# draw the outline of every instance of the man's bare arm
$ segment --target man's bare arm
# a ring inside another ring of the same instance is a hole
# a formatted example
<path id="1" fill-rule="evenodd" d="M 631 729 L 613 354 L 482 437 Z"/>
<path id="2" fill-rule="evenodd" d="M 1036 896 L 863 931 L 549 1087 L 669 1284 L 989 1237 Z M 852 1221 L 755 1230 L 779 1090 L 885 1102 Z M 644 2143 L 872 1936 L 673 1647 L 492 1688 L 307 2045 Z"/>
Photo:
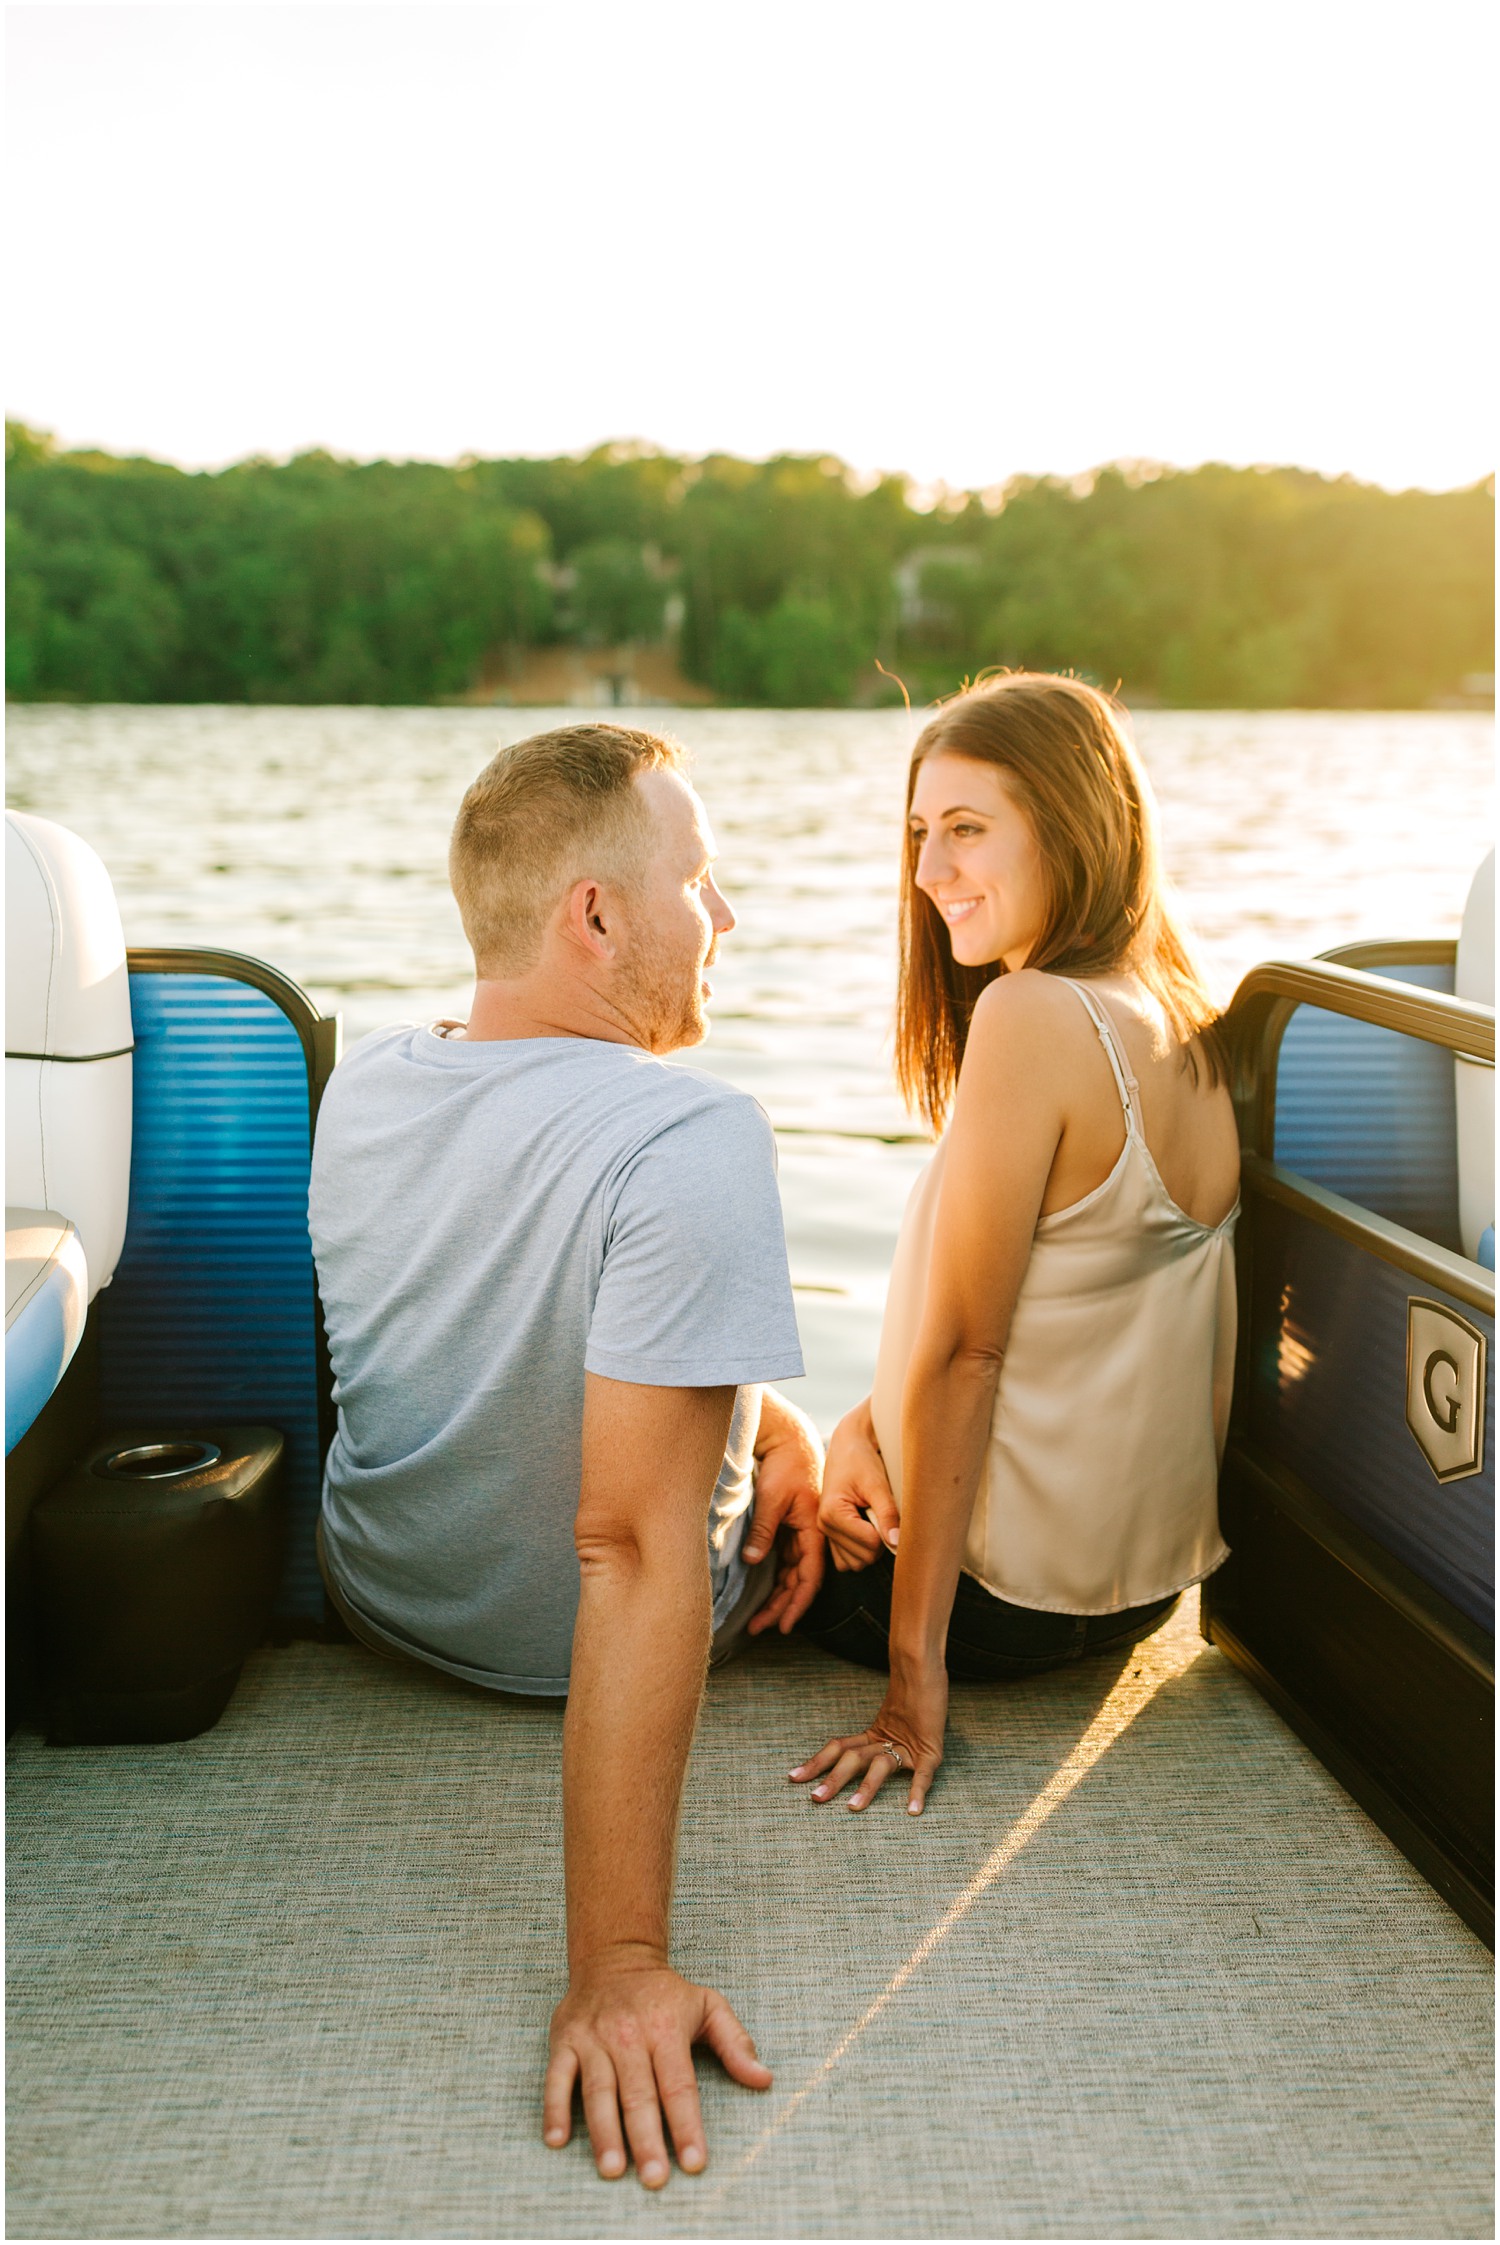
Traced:
<path id="1" fill-rule="evenodd" d="M 576 1532 L 582 1581 L 564 1736 L 563 1780 L 570 1986 L 553 2019 L 543 2127 L 549 2145 L 568 2141 L 574 2087 L 580 2086 L 596 2163 L 606 2178 L 624 2173 L 627 2141 L 643 2183 L 657 2188 L 669 2173 L 662 2114 L 684 2169 L 701 2169 L 707 2156 L 692 2057 L 693 2042 L 707 2040 L 734 2078 L 756 2089 L 770 2085 L 748 2034 L 722 1996 L 681 1979 L 668 1964 L 668 1925 L 681 1786 L 702 1689 L 711 1634 L 706 1515 L 730 1428 L 735 1389 L 671 1389 L 633 1385 L 586 1374 L 581 1493 Z"/>

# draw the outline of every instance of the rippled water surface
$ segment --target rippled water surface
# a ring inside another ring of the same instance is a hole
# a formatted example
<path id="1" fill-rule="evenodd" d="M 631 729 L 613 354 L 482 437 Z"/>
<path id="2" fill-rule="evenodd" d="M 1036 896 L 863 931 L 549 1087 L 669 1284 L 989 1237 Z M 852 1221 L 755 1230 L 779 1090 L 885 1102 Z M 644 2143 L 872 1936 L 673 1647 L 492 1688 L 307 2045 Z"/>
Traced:
<path id="1" fill-rule="evenodd" d="M 59 820 L 90 840 L 111 868 L 130 942 L 217 945 L 260 954 L 296 977 L 325 1010 L 342 1010 L 347 1039 L 381 1023 L 466 1009 L 466 953 L 444 875 L 447 834 L 459 794 L 496 745 L 579 713 L 478 710 L 18 707 L 9 712 L 8 801 Z M 810 1377 L 805 1398 L 825 1424 L 868 1382 L 894 1228 L 923 1151 L 890 1083 L 888 1032 L 893 970 L 894 878 L 905 760 L 915 726 L 903 712 L 679 712 L 659 719 L 689 742 L 720 845 L 723 880 L 740 919 L 715 968 L 714 1036 L 694 1058 L 756 1093 L 781 1131 L 781 1180 Z M 1469 876 L 1491 838 L 1492 721 L 1472 714 L 1157 713 L 1141 715 L 1137 734 L 1161 802 L 1166 861 L 1222 997 L 1257 958 L 1309 954 L 1362 936 L 1455 933 Z"/>

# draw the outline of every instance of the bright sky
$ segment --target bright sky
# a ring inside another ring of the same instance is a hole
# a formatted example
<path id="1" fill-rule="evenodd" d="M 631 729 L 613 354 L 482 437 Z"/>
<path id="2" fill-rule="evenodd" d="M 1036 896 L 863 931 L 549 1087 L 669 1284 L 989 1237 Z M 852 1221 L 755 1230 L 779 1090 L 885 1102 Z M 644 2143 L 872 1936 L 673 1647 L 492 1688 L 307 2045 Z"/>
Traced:
<path id="1" fill-rule="evenodd" d="M 1399 8 L 1363 0 L 924 0 L 614 0 L 514 5 L 17 6 L 9 9 L 9 412 L 84 442 L 204 464 L 319 445 L 359 456 L 561 452 L 628 435 L 684 451 L 834 450 L 856 465 L 983 487 L 1018 471 L 1073 472 L 1114 457 L 1294 462 L 1398 485 L 1468 483 L 1494 468 L 1495 332 L 1487 243 L 1487 11 L 1466 0 Z"/>

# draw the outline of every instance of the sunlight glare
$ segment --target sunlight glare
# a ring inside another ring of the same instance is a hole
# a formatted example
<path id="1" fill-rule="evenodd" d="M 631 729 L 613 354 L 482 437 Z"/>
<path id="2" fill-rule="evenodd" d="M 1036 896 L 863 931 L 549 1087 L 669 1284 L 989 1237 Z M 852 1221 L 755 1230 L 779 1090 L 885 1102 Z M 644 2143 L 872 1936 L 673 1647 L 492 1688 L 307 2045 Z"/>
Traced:
<path id="1" fill-rule="evenodd" d="M 840 2063 L 1102 1757 L 1167 1684 L 1186 1672 L 1207 1648 L 1201 1640 L 1170 1632 L 1133 1652 L 1130 1664 L 1077 1744 L 1021 1816 L 1012 1824 L 976 1873 L 833 2049 L 808 2075 L 724 2179 L 717 2196 L 721 2196 L 752 2168 L 810 2097 L 828 2080 Z"/>

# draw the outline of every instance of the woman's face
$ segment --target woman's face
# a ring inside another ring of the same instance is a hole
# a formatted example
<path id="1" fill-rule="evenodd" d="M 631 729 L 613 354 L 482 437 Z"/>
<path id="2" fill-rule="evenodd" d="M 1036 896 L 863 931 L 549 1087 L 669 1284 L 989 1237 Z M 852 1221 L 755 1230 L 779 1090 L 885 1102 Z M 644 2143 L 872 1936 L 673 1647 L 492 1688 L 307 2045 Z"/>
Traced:
<path id="1" fill-rule="evenodd" d="M 993 765 L 954 754 L 933 753 L 919 766 L 908 819 L 916 853 L 915 881 L 946 921 L 954 959 L 965 967 L 1001 961 L 1012 971 L 1023 966 L 1044 925 L 1045 897 L 1041 858 L 1031 823 L 1008 792 L 1002 772 Z"/>

